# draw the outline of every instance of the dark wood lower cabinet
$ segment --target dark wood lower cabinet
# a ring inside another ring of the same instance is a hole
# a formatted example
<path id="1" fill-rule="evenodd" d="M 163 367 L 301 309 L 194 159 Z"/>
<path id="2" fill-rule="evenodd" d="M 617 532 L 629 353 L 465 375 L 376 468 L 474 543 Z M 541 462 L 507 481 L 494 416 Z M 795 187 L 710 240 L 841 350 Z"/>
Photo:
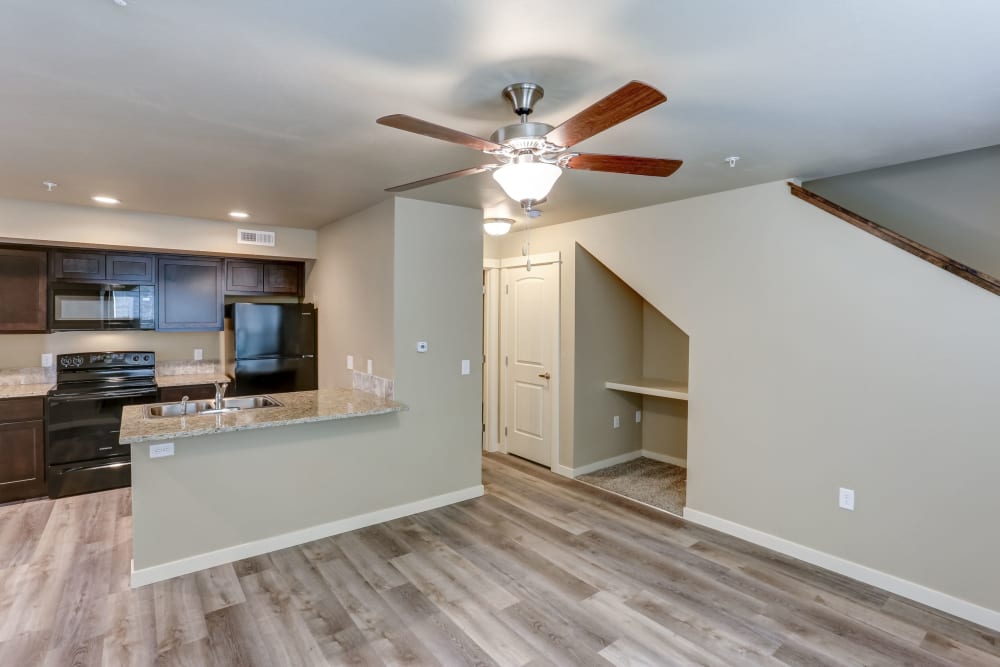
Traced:
<path id="1" fill-rule="evenodd" d="M 190 400 L 215 399 L 215 389 L 214 385 L 186 385 L 188 386 L 164 387 L 158 390 L 158 398 L 159 402 L 180 402 L 186 395 Z"/>
<path id="2" fill-rule="evenodd" d="M 0 400 L 0 502 L 14 501 L 46 495 L 43 407 L 43 397 Z"/>

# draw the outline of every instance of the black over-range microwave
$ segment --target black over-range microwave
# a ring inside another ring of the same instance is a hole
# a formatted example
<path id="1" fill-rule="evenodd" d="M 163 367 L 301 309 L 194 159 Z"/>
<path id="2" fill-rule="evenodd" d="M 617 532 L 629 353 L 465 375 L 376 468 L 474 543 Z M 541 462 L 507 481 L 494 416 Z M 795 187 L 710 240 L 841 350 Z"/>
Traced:
<path id="1" fill-rule="evenodd" d="M 50 331 L 97 330 L 149 330 L 155 328 L 156 305 L 155 300 L 155 286 L 149 285 L 93 284 L 85 283 L 50 283 L 48 320 Z"/>

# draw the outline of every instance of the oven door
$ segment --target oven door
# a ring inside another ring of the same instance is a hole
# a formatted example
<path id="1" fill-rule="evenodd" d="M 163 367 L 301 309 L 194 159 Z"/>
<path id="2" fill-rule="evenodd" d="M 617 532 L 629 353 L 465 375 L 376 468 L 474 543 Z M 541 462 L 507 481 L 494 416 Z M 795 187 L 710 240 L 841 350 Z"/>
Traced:
<path id="1" fill-rule="evenodd" d="M 128 455 L 130 451 L 129 445 L 119 445 L 119 433 L 123 406 L 156 402 L 156 388 L 141 389 L 114 390 L 105 392 L 60 396 L 50 396 L 47 401 L 47 464 L 52 465 L 63 464 Z"/>

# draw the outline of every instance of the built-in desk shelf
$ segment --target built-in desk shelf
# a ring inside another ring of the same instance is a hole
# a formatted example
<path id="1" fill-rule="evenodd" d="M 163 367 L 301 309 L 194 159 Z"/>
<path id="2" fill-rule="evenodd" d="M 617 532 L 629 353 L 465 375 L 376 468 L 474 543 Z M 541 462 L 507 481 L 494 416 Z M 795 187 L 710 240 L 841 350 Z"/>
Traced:
<path id="1" fill-rule="evenodd" d="M 676 382 L 654 378 L 636 378 L 617 381 L 605 381 L 605 388 L 645 395 L 688 401 L 688 386 Z"/>

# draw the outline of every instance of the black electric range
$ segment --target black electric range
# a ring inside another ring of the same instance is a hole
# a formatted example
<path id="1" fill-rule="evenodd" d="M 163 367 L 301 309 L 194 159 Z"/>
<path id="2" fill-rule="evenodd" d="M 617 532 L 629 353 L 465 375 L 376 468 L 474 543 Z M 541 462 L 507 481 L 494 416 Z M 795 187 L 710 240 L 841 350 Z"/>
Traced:
<path id="1" fill-rule="evenodd" d="M 46 452 L 48 492 L 53 498 L 121 487 L 130 486 L 130 446 L 119 444 L 119 433 L 123 406 L 156 402 L 155 357 L 154 352 L 93 352 L 87 353 L 57 355 L 57 386 L 48 394 Z"/>

